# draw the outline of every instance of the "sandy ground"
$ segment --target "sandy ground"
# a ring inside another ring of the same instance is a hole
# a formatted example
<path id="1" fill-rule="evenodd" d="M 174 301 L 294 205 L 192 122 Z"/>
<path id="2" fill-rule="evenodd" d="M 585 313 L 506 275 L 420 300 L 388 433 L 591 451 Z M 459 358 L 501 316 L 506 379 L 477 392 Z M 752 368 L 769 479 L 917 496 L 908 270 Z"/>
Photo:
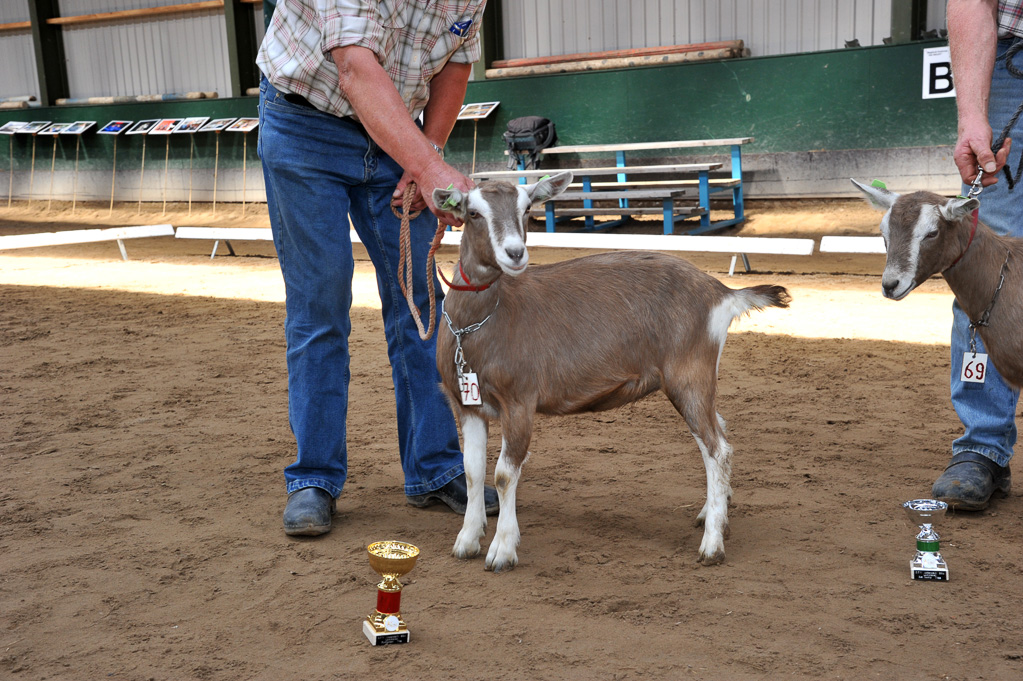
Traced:
<path id="1" fill-rule="evenodd" d="M 283 475 L 295 452 L 287 421 L 281 281 L 270 243 L 236 242 L 237 257 L 209 258 L 211 243 L 160 238 L 127 242 L 128 263 L 111 243 L 0 252 L 0 677 L 15 679 L 362 679 L 387 676 L 422 679 L 1016 679 L 1022 677 L 1023 505 L 1015 494 L 981 513 L 952 515 L 942 526 L 942 548 L 953 575 L 949 584 L 911 582 L 908 569 L 916 531 L 898 506 L 927 494 L 961 428 L 947 400 L 949 291 L 936 279 L 901 303 L 885 301 L 878 290 L 882 256 L 753 257 L 754 273 L 727 277 L 728 256 L 687 254 L 688 259 L 735 287 L 769 282 L 786 285 L 795 297 L 792 309 L 763 312 L 734 326 L 721 363 L 720 404 L 735 449 L 730 536 L 724 565 L 704 568 L 695 563 L 702 530 L 692 526 L 706 490 L 698 448 L 663 395 L 610 413 L 539 420 L 519 491 L 520 565 L 509 574 L 486 573 L 481 560 L 460 561 L 449 555 L 461 518 L 439 510 L 413 510 L 404 502 L 382 326 L 369 263 L 357 248 L 350 422 L 350 475 L 332 534 L 314 540 L 289 538 L 282 533 Z M 136 207 L 44 206 L 0 207 L 0 235 L 126 224 L 267 226 L 263 207 L 207 206 Z M 414 637 L 410 645 L 372 648 L 361 635 L 361 620 L 374 608 L 376 577 L 366 560 L 365 545 L 389 537 L 416 543 L 423 555 L 406 582 L 402 609 Z M 858 202 L 753 203 L 744 235 L 875 234 L 878 216 Z M 548 262 L 582 252 L 532 249 L 532 262 Z M 439 260 L 449 268 L 457 254 L 444 249 Z M 491 433 L 492 467 L 500 434 Z"/>

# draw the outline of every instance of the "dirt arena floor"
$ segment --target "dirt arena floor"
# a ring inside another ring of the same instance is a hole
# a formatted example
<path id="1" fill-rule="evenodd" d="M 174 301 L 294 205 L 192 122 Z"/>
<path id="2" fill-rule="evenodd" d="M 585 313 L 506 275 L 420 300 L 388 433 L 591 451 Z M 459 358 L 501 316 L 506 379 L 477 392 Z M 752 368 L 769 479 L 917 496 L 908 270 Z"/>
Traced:
<path id="1" fill-rule="evenodd" d="M 127 242 L 127 263 L 112 243 L 0 252 L 0 679 L 302 680 L 387 678 L 585 681 L 621 679 L 1023 679 L 1023 501 L 1015 494 L 983 512 L 950 516 L 940 530 L 951 582 L 912 582 L 908 570 L 916 532 L 899 505 L 927 494 L 961 428 L 947 398 L 950 293 L 939 279 L 897 304 L 880 296 L 881 256 L 751 257 L 755 273 L 727 277 L 728 255 L 685 255 L 733 287 L 779 282 L 794 294 L 792 309 L 763 312 L 734 326 L 721 362 L 720 403 L 735 450 L 727 561 L 709 568 L 695 563 L 702 532 L 692 524 L 705 496 L 705 476 L 697 447 L 663 395 L 610 413 L 539 420 L 519 490 L 520 566 L 506 574 L 486 573 L 481 559 L 460 561 L 449 554 L 462 518 L 407 506 L 401 488 L 389 371 L 371 266 L 357 248 L 350 420 L 350 475 L 331 534 L 314 540 L 283 535 L 283 469 L 295 456 L 287 419 L 281 280 L 270 243 L 235 242 L 236 256 L 208 257 L 212 243 L 158 238 Z M 126 207 L 54 206 L 0 207 L 0 235 L 128 224 L 267 226 L 263 206 L 192 207 Z M 364 548 L 371 541 L 394 538 L 418 544 L 423 554 L 406 581 L 402 608 L 413 635 L 409 645 L 372 648 L 361 634 L 361 621 L 375 604 L 375 582 Z M 751 203 L 745 235 L 875 234 L 879 216 L 860 202 Z M 548 262 L 582 252 L 532 249 L 532 262 Z M 499 427 L 491 433 L 491 470 L 499 443 Z M 449 269 L 457 255 L 445 249 L 439 259 Z"/>

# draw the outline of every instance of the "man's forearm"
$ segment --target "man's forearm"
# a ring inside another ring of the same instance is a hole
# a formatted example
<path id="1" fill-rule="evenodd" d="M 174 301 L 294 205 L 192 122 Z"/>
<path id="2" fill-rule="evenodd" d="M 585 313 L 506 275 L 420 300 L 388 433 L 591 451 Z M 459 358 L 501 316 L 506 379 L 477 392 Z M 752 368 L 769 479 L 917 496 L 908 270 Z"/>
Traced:
<path id="1" fill-rule="evenodd" d="M 449 136 L 465 98 L 471 65 L 467 64 L 448 62 L 441 71 L 435 74 L 430 84 L 431 89 L 429 100 L 424 111 L 424 133 L 427 138 L 439 146 L 443 147 Z"/>
<path id="2" fill-rule="evenodd" d="M 988 104 L 997 43 L 997 0 L 949 0 L 947 7 L 947 16 L 953 75 L 955 82 L 960 133 L 966 125 L 987 123 Z"/>
<path id="3" fill-rule="evenodd" d="M 431 162 L 439 159 L 438 155 L 410 117 L 406 107 L 394 85 L 380 65 L 372 51 L 362 47 L 353 46 L 333 49 L 331 54 L 338 68 L 340 86 L 360 121 L 374 141 L 403 168 L 414 177 L 420 176 Z"/>

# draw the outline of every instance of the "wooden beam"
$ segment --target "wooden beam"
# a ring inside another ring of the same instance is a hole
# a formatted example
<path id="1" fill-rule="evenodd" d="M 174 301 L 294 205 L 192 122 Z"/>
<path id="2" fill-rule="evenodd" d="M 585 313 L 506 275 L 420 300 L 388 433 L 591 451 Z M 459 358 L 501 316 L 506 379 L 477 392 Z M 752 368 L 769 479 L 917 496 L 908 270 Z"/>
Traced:
<path id="1" fill-rule="evenodd" d="M 224 0 L 205 0 L 198 2 L 194 2 L 148 8 L 126 10 L 93 14 L 64 17 L 55 16 L 47 19 L 46 23 L 54 25 L 75 25 L 136 18 L 148 18 L 157 16 L 215 9 L 222 9 L 224 5 Z"/>
<path id="2" fill-rule="evenodd" d="M 0 32 L 5 32 L 27 30 L 31 30 L 31 21 L 25 21 L 23 22 L 16 22 L 0 24 Z"/>

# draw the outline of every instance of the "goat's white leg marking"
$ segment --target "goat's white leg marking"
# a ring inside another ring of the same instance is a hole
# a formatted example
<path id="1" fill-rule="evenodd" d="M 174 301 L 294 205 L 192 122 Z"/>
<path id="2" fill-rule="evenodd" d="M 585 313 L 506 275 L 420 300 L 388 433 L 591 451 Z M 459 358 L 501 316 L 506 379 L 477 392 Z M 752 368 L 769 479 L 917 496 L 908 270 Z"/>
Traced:
<path id="1" fill-rule="evenodd" d="M 727 506 L 730 493 L 729 470 L 728 462 L 732 452 L 732 448 L 723 437 L 718 438 L 712 450 L 708 448 L 701 438 L 693 434 L 701 452 L 707 473 L 707 500 L 698 518 L 704 525 L 704 533 L 699 552 L 699 562 L 708 565 L 720 563 L 724 560 L 724 537 L 728 531 Z"/>
<path id="2" fill-rule="evenodd" d="M 461 420 L 463 439 L 463 455 L 467 486 L 467 506 L 462 527 L 454 544 L 453 553 L 457 558 L 466 558 L 478 555 L 480 551 L 480 540 L 485 534 L 487 522 L 485 510 L 484 485 L 486 470 L 486 449 L 488 433 L 488 424 L 486 420 L 468 412 L 463 412 Z"/>
<path id="3" fill-rule="evenodd" d="M 516 490 L 521 471 L 521 464 L 517 465 L 513 464 L 509 455 L 508 443 L 505 439 L 502 443 L 502 451 L 495 469 L 495 481 L 500 501 L 500 508 L 496 532 L 487 554 L 485 568 L 497 572 L 514 567 L 517 563 L 517 548 L 520 536 L 516 513 Z"/>

